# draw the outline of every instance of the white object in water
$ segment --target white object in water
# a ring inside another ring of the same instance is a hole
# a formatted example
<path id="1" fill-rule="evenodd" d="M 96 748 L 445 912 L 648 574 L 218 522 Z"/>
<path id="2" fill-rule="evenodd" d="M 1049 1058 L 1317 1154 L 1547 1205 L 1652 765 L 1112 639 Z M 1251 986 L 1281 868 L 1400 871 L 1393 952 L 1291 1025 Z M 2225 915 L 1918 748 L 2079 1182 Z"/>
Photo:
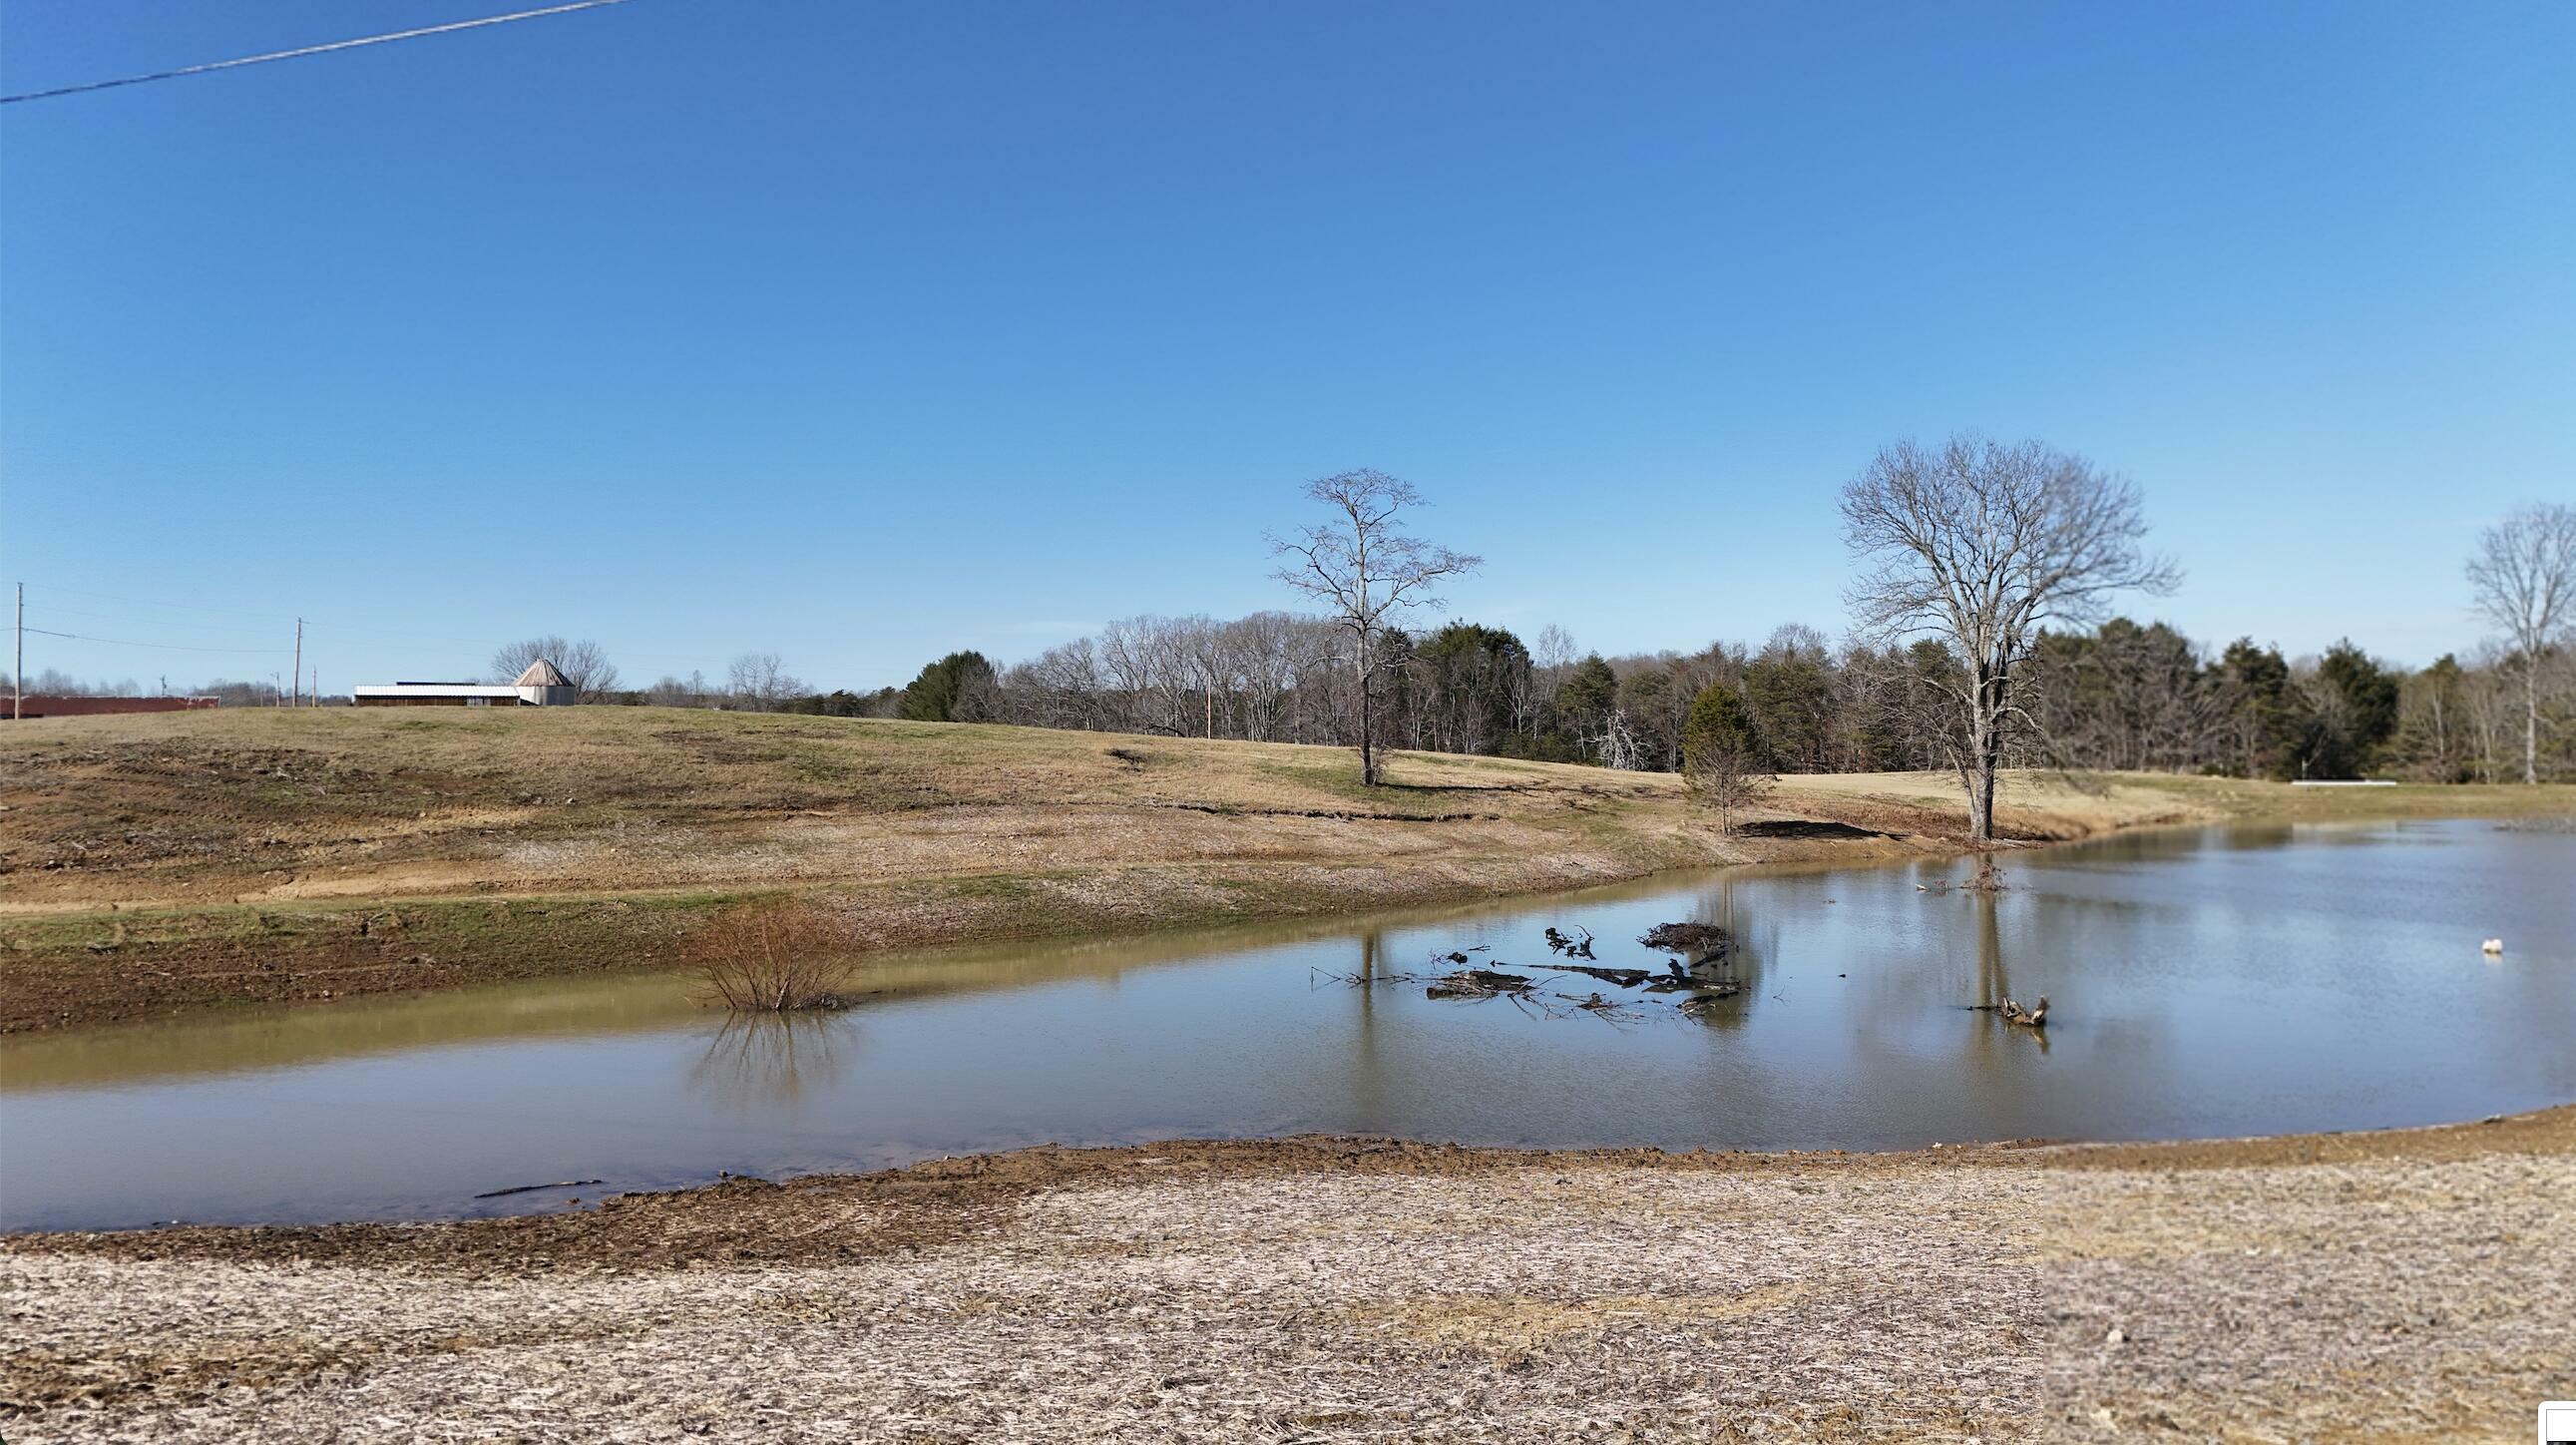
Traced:
<path id="1" fill-rule="evenodd" d="M 2483 953 L 2490 955 L 2500 955 L 2503 951 L 2503 941 L 2499 938 L 2491 938 L 2484 941 L 2481 946 Z"/>

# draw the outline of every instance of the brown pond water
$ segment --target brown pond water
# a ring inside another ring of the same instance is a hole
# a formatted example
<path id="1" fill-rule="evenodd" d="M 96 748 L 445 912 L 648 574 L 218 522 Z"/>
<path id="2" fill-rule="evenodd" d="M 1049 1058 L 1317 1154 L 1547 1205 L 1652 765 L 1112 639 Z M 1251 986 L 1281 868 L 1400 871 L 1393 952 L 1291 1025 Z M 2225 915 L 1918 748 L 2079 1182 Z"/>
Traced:
<path id="1" fill-rule="evenodd" d="M 1969 874 L 1965 861 L 1806 871 L 1746 869 L 1458 910 L 1149 938 L 1028 945 L 892 959 L 869 972 L 870 1002 L 843 1015 L 736 1021 L 697 1006 L 681 978 L 589 979 L 39 1037 L 0 1045 L 0 1227 L 16 1230 L 224 1221 L 458 1217 L 751 1174 L 857 1169 L 1026 1144 L 1332 1131 L 1497 1144 L 1875 1148 L 2010 1137 L 2145 1138 L 2384 1127 L 2480 1117 L 2576 1099 L 2576 834 L 2507 831 L 2481 821 L 2146 832 L 2006 858 L 2003 894 L 1918 891 Z M 1602 964 L 1663 966 L 1630 939 L 1674 918 L 1717 922 L 1741 940 L 1730 974 L 1746 987 L 1699 1016 L 1574 975 L 1539 974 L 1549 993 L 1632 998 L 1633 1019 L 1426 998 L 1420 983 L 1351 987 L 1337 976 L 1425 973 L 1431 954 L 1482 944 L 1499 967 L 1550 962 L 1541 928 L 1591 929 Z M 2053 1000 L 2045 1038 L 1965 1007 L 2008 995 Z M 572 1178 L 605 1183 L 479 1202 L 482 1191 Z"/>

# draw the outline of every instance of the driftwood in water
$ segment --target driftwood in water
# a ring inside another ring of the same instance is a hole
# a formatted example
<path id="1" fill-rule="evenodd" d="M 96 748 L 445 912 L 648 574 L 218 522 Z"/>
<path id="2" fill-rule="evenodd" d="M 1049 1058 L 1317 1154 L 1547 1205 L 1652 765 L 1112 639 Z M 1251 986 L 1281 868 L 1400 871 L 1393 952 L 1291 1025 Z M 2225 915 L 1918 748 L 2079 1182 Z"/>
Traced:
<path id="1" fill-rule="evenodd" d="M 2048 998 L 2043 995 L 2037 1001 L 2035 1006 L 2026 1009 L 2013 999 L 2008 998 L 2000 1004 L 1984 1004 L 1971 1006 L 1972 1011 L 1992 1012 L 2001 1015 L 2006 1022 L 2044 1030 L 2049 1007 Z"/>
<path id="2" fill-rule="evenodd" d="M 1489 998 L 1504 994 L 1527 993 L 1535 983 L 1531 976 L 1484 969 L 1466 969 L 1437 978 L 1426 988 L 1426 997 L 1435 999 L 1452 998 Z"/>
<path id="3" fill-rule="evenodd" d="M 1686 1016 L 1697 1017 L 1706 1014 L 1720 1001 L 1734 997 L 1742 991 L 1742 985 L 1734 983 L 1724 983 L 1710 988 L 1676 1004 L 1675 1009 Z"/>
<path id="4" fill-rule="evenodd" d="M 1670 992 L 1687 990 L 1700 987 L 1703 981 L 1700 975 L 1694 971 L 1696 966 L 1688 967 L 1678 961 L 1667 965 L 1667 971 L 1646 986 L 1649 992 Z"/>
<path id="5" fill-rule="evenodd" d="M 474 1199 L 492 1199 L 545 1190 L 595 1185 L 605 1182 L 599 1179 L 582 1179 L 511 1187 L 474 1195 Z"/>
<path id="6" fill-rule="evenodd" d="M 1566 994 L 1557 994 L 1552 997 L 1572 1007 L 1572 1011 L 1588 1014 L 1606 1023 L 1624 1025 L 1645 1021 L 1648 1016 L 1630 1001 L 1610 999 L 1597 991 L 1581 998 Z M 1553 1017 L 1564 1015 L 1551 1010 Z"/>
<path id="7" fill-rule="evenodd" d="M 1579 973 L 1624 988 L 1635 988 L 1654 976 L 1649 970 L 1592 966 L 1575 964 L 1543 964 L 1532 966 L 1541 969 Z"/>
<path id="8" fill-rule="evenodd" d="M 1581 939 L 1575 939 L 1561 932 L 1552 925 L 1544 929 L 1544 938 L 1551 951 L 1573 958 L 1591 959 L 1595 957 L 1593 950 L 1593 936 L 1588 930 L 1577 928 L 1582 935 Z"/>
<path id="9" fill-rule="evenodd" d="M 1642 945 L 1663 952 L 1701 955 L 1705 957 L 1721 956 L 1731 949 L 1732 940 L 1722 928 L 1710 924 L 1686 921 L 1658 924 L 1638 939 Z"/>

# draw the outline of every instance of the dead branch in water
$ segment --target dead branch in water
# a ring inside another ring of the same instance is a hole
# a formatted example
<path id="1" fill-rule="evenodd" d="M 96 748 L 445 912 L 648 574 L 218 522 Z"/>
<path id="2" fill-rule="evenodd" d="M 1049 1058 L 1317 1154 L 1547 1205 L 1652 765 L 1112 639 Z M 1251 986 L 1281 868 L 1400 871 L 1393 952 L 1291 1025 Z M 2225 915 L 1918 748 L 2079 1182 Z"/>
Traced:
<path id="1" fill-rule="evenodd" d="M 1615 1025 L 1637 1022 L 1643 1017 L 1634 1006 L 1625 1002 L 1607 999 L 1598 991 L 1585 998 L 1578 999 L 1571 995 L 1559 994 L 1553 996 L 1573 1005 L 1574 1009 Z"/>
<path id="2" fill-rule="evenodd" d="M 1572 958 L 1590 959 L 1595 957 L 1593 950 L 1593 936 L 1588 929 L 1577 928 L 1582 935 L 1580 939 L 1570 937 L 1551 925 L 1544 930 L 1544 939 L 1551 951 Z"/>
<path id="3" fill-rule="evenodd" d="M 1983 1004 L 1969 1006 L 1972 1011 L 1997 1013 L 2008 1023 L 2044 1030 L 2049 1007 L 2047 996 L 2039 997 L 2034 1007 L 2026 1009 L 2010 997 L 1999 1004 Z"/>
<path id="4" fill-rule="evenodd" d="M 1433 998 L 1488 998 L 1507 993 L 1527 993 L 1536 983 L 1530 976 L 1485 969 L 1464 969 L 1433 980 L 1426 990 L 1426 996 Z"/>
<path id="5" fill-rule="evenodd" d="M 533 1192 L 556 1189 L 591 1186 L 603 1183 L 602 1179 L 582 1179 L 516 1186 L 487 1192 L 472 1196 L 477 1200 L 493 1199 Z"/>
<path id="6" fill-rule="evenodd" d="M 1636 988 L 1654 976 L 1650 970 L 1604 967 L 1574 964 L 1541 964 L 1532 966 L 1544 970 L 1578 973 L 1623 988 Z"/>
<path id="7" fill-rule="evenodd" d="M 1676 1012 L 1686 1017 L 1699 1018 L 1713 1011 L 1717 1003 L 1735 996 L 1741 992 L 1741 985 L 1729 984 L 1719 988 L 1714 988 L 1672 1004 Z"/>

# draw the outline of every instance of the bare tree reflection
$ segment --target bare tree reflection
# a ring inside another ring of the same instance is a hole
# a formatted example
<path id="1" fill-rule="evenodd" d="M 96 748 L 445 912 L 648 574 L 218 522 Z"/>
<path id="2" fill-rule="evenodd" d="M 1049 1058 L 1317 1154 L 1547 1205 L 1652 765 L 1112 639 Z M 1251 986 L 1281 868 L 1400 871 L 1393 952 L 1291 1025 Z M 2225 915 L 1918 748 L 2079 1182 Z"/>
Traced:
<path id="1" fill-rule="evenodd" d="M 1386 944 L 1381 931 L 1372 928 L 1358 936 L 1360 986 L 1352 991 L 1358 1001 L 1351 1075 L 1353 1118 L 1361 1128 L 1384 1128 L 1387 1087 L 1386 1072 L 1380 1054 L 1380 1042 L 1376 1005 L 1377 984 Z"/>
<path id="2" fill-rule="evenodd" d="M 1776 940 L 1776 924 L 1769 924 L 1749 902 L 1759 890 L 1748 890 L 1740 899 L 1734 879 L 1722 877 L 1698 898 L 1691 920 L 1722 929 L 1728 941 L 1723 948 L 1692 950 L 1669 966 L 1677 980 L 1693 991 L 1682 1011 L 1707 1027 L 1733 1030 L 1742 1026 L 1759 1001 L 1761 967 Z"/>
<path id="3" fill-rule="evenodd" d="M 828 1088 L 841 1078 L 855 1030 L 847 1017 L 830 1012 L 733 1013 L 719 1029 L 689 1073 L 691 1083 L 734 1107 L 796 1102 L 810 1090 Z"/>
<path id="4" fill-rule="evenodd" d="M 1995 1010 L 2012 997 L 2000 933 L 1997 895 L 1990 892 L 1972 892 L 1968 898 L 1974 909 L 1978 975 L 1978 1004 L 1981 1009 Z M 1999 1013 L 1989 1011 L 1982 1014 L 1990 1032 L 2025 1034 L 2035 1040 L 2041 1052 L 2046 1053 L 2049 1045 L 2045 1029 L 2012 1027 L 2006 1024 Z"/>

